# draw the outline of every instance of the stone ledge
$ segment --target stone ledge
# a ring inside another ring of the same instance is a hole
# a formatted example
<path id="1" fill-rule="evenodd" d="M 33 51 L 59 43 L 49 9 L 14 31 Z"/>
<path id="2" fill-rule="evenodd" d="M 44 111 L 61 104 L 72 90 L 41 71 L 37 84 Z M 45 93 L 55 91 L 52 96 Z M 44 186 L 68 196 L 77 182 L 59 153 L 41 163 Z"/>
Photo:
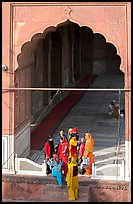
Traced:
<path id="1" fill-rule="evenodd" d="M 59 190 L 56 179 L 51 176 L 45 176 L 47 177 L 42 176 L 16 175 L 9 175 L 5 174 L 7 175 L 2 175 L 2 194 L 3 200 L 27 200 L 32 202 L 36 201 L 43 202 L 49 201 L 50 202 L 55 202 L 55 198 L 57 202 L 61 202 L 62 194 L 64 200 L 68 198 L 68 195 L 66 182 L 63 182 L 63 188 Z M 82 202 L 88 201 L 93 202 L 95 199 L 95 201 L 99 201 L 101 200 L 103 202 L 108 200 L 109 201 L 113 202 L 113 200 L 118 201 L 129 201 L 131 196 L 130 193 L 130 187 L 129 189 L 130 183 L 128 182 L 121 181 L 95 180 L 91 180 L 91 178 L 86 176 L 79 176 L 79 198 L 77 202 L 83 201 Z M 114 192 L 116 198 L 114 198 Z M 95 197 L 95 193 L 97 194 Z"/>
<path id="2" fill-rule="evenodd" d="M 50 184 L 57 184 L 57 182 L 55 178 L 51 176 L 38 176 L 24 175 L 20 175 L 14 174 L 16 175 L 11 175 L 3 174 L 2 177 L 2 182 L 17 183 L 37 184 L 45 184 L 43 185 Z M 79 186 L 93 186 L 93 185 L 97 187 L 97 188 L 108 189 L 126 190 L 128 190 L 128 187 L 130 182 L 124 181 L 116 181 L 102 180 L 98 180 L 94 179 L 94 180 L 89 177 L 85 176 L 80 176 L 79 179 Z M 66 185 L 66 181 L 63 181 L 64 185 Z"/>

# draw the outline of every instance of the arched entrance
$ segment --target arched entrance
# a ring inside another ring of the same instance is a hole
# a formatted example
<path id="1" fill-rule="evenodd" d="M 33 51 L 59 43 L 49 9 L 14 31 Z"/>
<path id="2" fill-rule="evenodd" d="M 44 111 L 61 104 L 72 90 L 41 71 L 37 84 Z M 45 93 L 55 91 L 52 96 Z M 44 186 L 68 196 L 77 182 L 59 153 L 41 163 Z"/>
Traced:
<path id="1" fill-rule="evenodd" d="M 32 55 L 27 48 L 30 43 L 29 39 L 34 40 L 34 44 L 38 43 L 37 39 L 40 39 L 40 36 L 44 30 L 56 32 L 56 28 L 60 23 L 65 22 L 69 19 L 72 22 L 82 27 L 85 26 L 92 29 L 94 33 L 98 33 L 103 35 L 108 43 L 110 42 L 117 47 L 117 54 L 121 57 L 121 65 L 120 69 L 125 73 L 125 89 L 129 89 L 131 85 L 131 81 L 130 77 L 131 73 L 131 49 L 130 44 L 131 32 L 131 19 L 130 13 L 131 7 L 130 2 L 126 3 L 120 2 L 101 3 L 91 2 L 59 3 L 50 2 L 52 3 L 43 2 L 43 3 L 38 2 L 32 3 L 13 2 L 9 3 L 3 3 L 3 20 L 2 18 L 3 26 L 3 40 L 2 63 L 7 65 L 9 68 L 9 81 L 7 81 L 7 76 L 8 72 L 3 72 L 2 77 L 8 88 L 13 87 L 27 86 L 31 88 L 31 80 L 27 77 L 32 71 L 32 67 L 37 65 L 38 61 L 35 50 Z M 10 148 L 14 153 L 14 147 L 12 141 L 18 148 L 22 144 L 26 146 L 21 139 L 21 133 L 25 128 L 26 124 L 30 125 L 30 102 L 25 107 L 25 98 L 29 101 L 27 93 L 26 98 L 23 91 L 19 92 L 19 97 L 15 96 L 15 103 L 18 108 L 14 110 L 14 92 L 9 92 L 5 99 L 8 105 L 9 100 L 9 109 L 3 102 L 3 108 L 4 112 L 2 130 L 4 135 L 11 136 L 12 140 L 9 143 Z M 127 114 L 126 121 L 126 138 L 127 142 L 126 149 L 126 165 L 130 167 L 130 140 L 131 134 L 130 125 L 130 92 L 126 94 L 125 105 Z M 25 55 L 25 65 L 21 62 L 21 68 L 24 66 L 28 68 L 23 70 L 20 75 L 18 68 L 17 57 L 23 47 L 27 53 L 23 52 L 24 53 L 20 56 Z M 100 67 L 104 66 L 103 72 L 105 69 L 105 64 L 101 59 L 101 66 L 99 59 L 95 59 L 94 66 L 95 64 L 95 72 L 100 71 L 96 67 Z M 15 126 L 15 133 L 14 130 L 14 112 L 18 115 L 18 120 Z M 81 65 L 76 64 L 77 68 L 76 73 L 74 77 L 79 77 L 78 74 Z M 20 115 L 19 105 L 20 101 L 22 106 Z M 72 71 L 70 78 L 74 82 Z M 12 165 L 13 156 L 12 156 L 9 163 Z M 29 136 L 29 130 L 24 134 Z M 28 142 L 29 145 L 29 138 L 23 140 Z M 18 73 L 14 74 L 15 68 Z M 46 94 L 45 99 L 49 98 Z M 42 100 L 39 105 L 42 106 Z M 75 47 L 79 47 L 77 43 Z M 40 95 L 36 91 L 36 95 Z M 46 60 L 45 64 L 49 63 Z M 120 62 L 118 58 L 118 65 Z M 38 35 L 32 36 L 37 33 Z M 30 13 L 29 10 L 29 5 L 30 7 Z M 15 85 L 14 82 L 14 77 L 15 79 Z M 17 113 L 14 111 L 18 110 Z M 6 118 L 9 117 L 9 120 Z M 8 21 L 8 23 L 4 23 Z M 76 31 L 77 35 L 78 31 Z"/>
<path id="2" fill-rule="evenodd" d="M 120 70 L 121 59 L 117 52 L 116 47 L 112 44 L 106 41 L 105 37 L 99 33 L 94 33 L 92 29 L 86 26 L 81 27 L 77 24 L 68 20 L 54 27 L 50 27 L 42 32 L 44 33 L 39 33 L 33 36 L 31 42 L 27 42 L 21 47 L 21 52 L 18 56 L 18 63 L 19 67 L 15 71 L 15 87 L 30 87 L 34 88 L 49 87 L 53 88 L 64 87 L 70 87 L 75 85 L 81 78 L 87 74 L 95 74 L 97 75 L 106 73 L 107 74 L 113 73 L 118 74 L 122 73 Z M 49 103 L 56 93 L 56 91 L 26 91 L 23 90 L 15 92 L 15 129 L 16 133 L 22 129 L 27 124 L 36 124 L 36 122 L 40 117 L 43 118 L 46 114 L 44 110 L 49 104 Z M 30 149 L 30 134 L 28 138 L 29 143 L 25 144 L 28 145 L 22 149 Z M 16 147 L 16 153 L 21 157 L 22 151 L 21 149 L 21 154 L 17 152 L 17 145 Z"/>
<path id="3" fill-rule="evenodd" d="M 24 87 L 39 88 L 43 87 L 47 88 L 54 87 L 54 88 L 71 87 L 75 86 L 77 82 L 87 74 L 95 74 L 95 75 L 111 73 L 123 75 L 122 71 L 120 69 L 121 59 L 117 52 L 116 47 L 112 44 L 106 41 L 105 37 L 98 33 L 94 33 L 91 28 L 85 26 L 81 27 L 77 24 L 68 20 L 60 24 L 56 27 L 50 27 L 42 33 L 37 34 L 33 36 L 31 42 L 25 43 L 22 47 L 21 52 L 18 56 L 18 63 L 19 67 L 15 71 L 15 87 Z M 41 91 L 37 90 L 31 91 L 25 91 L 23 90 L 15 92 L 15 118 L 14 116 L 15 124 L 15 131 L 17 132 L 24 128 L 25 124 L 29 124 L 31 128 L 35 128 L 38 123 L 45 116 L 47 112 L 45 110 L 49 111 L 59 100 L 59 98 L 51 105 L 51 100 L 57 92 L 55 91 Z M 29 133 L 28 140 L 26 149 L 30 149 L 30 131 Z M 16 153 L 20 156 L 19 150 L 16 145 Z M 25 151 L 25 146 L 23 150 Z"/>

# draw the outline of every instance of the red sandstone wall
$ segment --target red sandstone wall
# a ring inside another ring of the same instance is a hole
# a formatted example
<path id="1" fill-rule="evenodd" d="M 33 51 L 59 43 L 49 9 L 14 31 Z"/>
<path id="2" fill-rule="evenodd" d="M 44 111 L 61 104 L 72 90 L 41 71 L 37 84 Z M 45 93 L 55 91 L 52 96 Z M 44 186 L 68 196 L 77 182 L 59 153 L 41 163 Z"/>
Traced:
<path id="1" fill-rule="evenodd" d="M 126 36 L 126 26 L 125 22 L 127 13 L 126 12 L 126 4 L 120 3 L 115 7 L 116 3 L 110 3 L 100 4 L 92 3 L 80 4 L 80 6 L 76 3 L 72 5 L 67 3 L 66 5 L 63 3 L 59 5 L 59 4 L 52 2 L 51 4 L 45 3 L 41 4 L 41 5 L 36 2 L 36 4 L 30 6 L 30 10 L 25 2 L 22 7 L 21 1 L 14 6 L 13 10 L 14 20 L 14 34 L 15 56 L 15 62 L 17 56 L 20 53 L 21 47 L 25 42 L 30 41 L 33 36 L 37 33 L 41 33 L 48 27 L 52 26 L 56 26 L 61 23 L 65 21 L 69 18 L 73 22 L 77 23 L 81 26 L 87 26 L 91 28 L 95 33 L 101 33 L 105 37 L 107 41 L 113 44 L 117 47 L 117 51 L 122 58 L 122 69 L 124 69 L 127 63 L 126 53 L 127 53 L 126 45 L 127 41 Z M 14 66 L 17 67 L 16 61 Z"/>
<path id="2" fill-rule="evenodd" d="M 53 190 L 53 189 L 52 185 L 48 185 L 46 188 L 46 184 L 50 184 L 57 185 L 57 182 L 55 178 L 51 177 L 26 176 L 20 175 L 12 175 L 8 176 L 3 176 L 2 180 L 2 197 L 3 201 L 10 200 L 23 200 L 44 201 L 48 201 L 49 197 L 48 192 Z M 79 178 L 79 182 L 80 190 L 79 194 L 80 196 L 80 200 L 85 195 L 87 196 L 81 187 L 84 186 L 86 193 L 88 188 L 88 198 L 85 199 L 89 202 L 131 202 L 131 195 L 129 192 L 129 184 L 125 182 L 119 181 L 112 181 L 90 180 L 89 178 L 85 177 L 83 178 Z M 54 188 L 55 202 L 57 198 L 59 199 L 58 195 L 61 195 L 63 200 L 65 195 L 66 199 L 68 197 L 67 192 L 67 188 L 64 186 L 66 194 L 63 189 L 61 194 L 61 191 L 60 193 L 58 188 Z"/>
<path id="3" fill-rule="evenodd" d="M 115 45 L 118 53 L 122 59 L 121 67 L 120 68 L 125 74 L 125 84 L 126 88 L 130 87 L 131 60 L 131 39 L 130 41 L 131 33 L 131 20 L 130 11 L 131 7 L 130 3 L 116 2 L 105 3 L 107 2 L 101 3 L 94 2 L 92 3 L 87 2 L 85 3 L 80 2 L 70 3 L 66 2 L 59 3 L 53 2 L 49 3 L 41 2 L 43 3 L 36 2 L 32 2 L 28 3 L 24 2 L 3 2 L 2 5 L 2 63 L 6 64 L 10 67 L 10 71 L 18 67 L 17 58 L 18 55 L 21 51 L 22 45 L 29 41 L 33 40 L 35 34 L 43 33 L 44 30 L 50 27 L 55 27 L 61 23 L 69 19 L 71 21 L 76 23 L 80 26 L 86 26 L 92 29 L 94 33 L 99 33 L 103 35 L 106 39 L 106 41 L 111 43 Z M 8 100 L 8 96 L 5 95 L 3 106 L 3 115 L 2 119 L 3 123 L 3 130 L 8 128 L 8 119 L 4 117 L 5 113 L 9 113 Z M 8 79 L 8 75 L 3 74 L 3 83 L 4 87 L 9 86 L 7 79 Z M 13 66 L 9 65 L 10 53 L 13 58 Z M 128 114 L 130 113 L 130 104 L 126 103 Z M 129 129 L 128 124 L 126 126 L 126 133 Z M 12 118 L 12 127 L 14 127 L 14 122 Z M 130 138 L 130 130 L 127 139 Z M 131 123 L 128 119 L 127 123 Z M 9 9 L 11 4 L 11 10 Z"/>
<path id="4" fill-rule="evenodd" d="M 97 202 L 129 202 L 131 201 L 131 197 L 130 199 L 129 194 L 127 190 L 111 189 L 104 189 L 95 187 L 91 187 L 89 193 L 90 197 L 90 201 Z"/>
<path id="5" fill-rule="evenodd" d="M 2 185 L 2 198 L 3 200 L 7 199 L 8 201 L 8 199 L 13 200 L 13 199 L 24 200 L 43 200 L 45 198 L 45 194 L 44 192 L 45 186 L 42 184 L 34 184 L 20 183 L 16 183 L 12 182 L 14 183 L 3 182 Z"/>
<path id="6" fill-rule="evenodd" d="M 2 2 L 2 64 L 6 64 L 9 69 L 10 65 L 10 54 L 9 50 L 10 38 L 10 4 L 6 2 Z M 5 91 L 2 94 L 2 135 L 9 135 L 9 120 L 10 120 L 8 116 L 9 116 L 9 111 L 11 111 L 9 103 L 9 92 Z M 10 84 L 10 77 L 13 75 L 8 72 L 2 72 L 2 88 L 8 88 Z"/>
<path id="7" fill-rule="evenodd" d="M 5 200 L 27 200 L 41 201 L 45 201 L 45 199 L 46 195 L 48 199 L 48 195 L 45 194 L 45 185 L 43 184 L 36 184 L 38 183 L 33 184 L 23 183 L 13 183 L 15 182 L 10 183 L 6 182 L 3 182 L 2 185 L 2 199 Z M 127 190 L 106 189 L 104 189 L 95 187 L 91 187 L 89 191 L 89 187 L 88 189 L 88 201 L 91 202 L 131 202 L 131 199 Z M 56 193 L 57 193 L 58 196 L 58 190 Z M 81 192 L 80 195 L 81 197 Z M 55 200 L 56 202 L 56 197 Z"/>

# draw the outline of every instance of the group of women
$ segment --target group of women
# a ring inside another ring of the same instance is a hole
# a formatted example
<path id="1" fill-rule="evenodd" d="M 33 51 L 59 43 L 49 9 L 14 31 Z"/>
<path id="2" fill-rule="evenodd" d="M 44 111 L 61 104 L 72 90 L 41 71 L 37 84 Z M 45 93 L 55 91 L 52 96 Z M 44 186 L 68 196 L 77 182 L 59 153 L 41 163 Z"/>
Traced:
<path id="1" fill-rule="evenodd" d="M 45 159 L 47 166 L 47 175 L 50 175 L 52 172 L 52 176 L 56 178 L 61 189 L 62 187 L 63 178 L 65 178 L 67 182 L 68 191 L 70 200 L 74 200 L 78 198 L 78 180 L 79 166 L 84 166 L 86 175 L 91 175 L 92 173 L 92 164 L 94 161 L 93 154 L 94 140 L 89 132 L 85 133 L 85 139 L 84 137 L 79 140 L 78 128 L 74 127 L 75 128 L 69 128 L 68 133 L 68 135 L 65 134 L 64 129 L 60 129 L 60 133 L 57 137 L 56 144 L 56 146 L 54 146 L 54 142 L 52 137 L 50 135 L 44 146 L 45 158 Z M 85 165 L 81 165 L 83 164 L 85 159 L 88 159 L 89 163 Z M 83 175 L 83 170 L 82 173 Z"/>

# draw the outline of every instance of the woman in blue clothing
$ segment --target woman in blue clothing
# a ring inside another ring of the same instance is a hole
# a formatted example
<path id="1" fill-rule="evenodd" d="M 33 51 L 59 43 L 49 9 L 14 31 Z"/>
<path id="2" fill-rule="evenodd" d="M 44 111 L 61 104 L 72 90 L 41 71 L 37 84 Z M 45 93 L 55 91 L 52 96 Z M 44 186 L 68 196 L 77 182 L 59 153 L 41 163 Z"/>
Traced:
<path id="1" fill-rule="evenodd" d="M 51 165 L 52 171 L 52 176 L 56 178 L 58 183 L 61 189 L 62 187 L 62 183 L 63 185 L 62 180 L 62 167 L 63 163 L 61 159 L 58 158 L 57 154 L 53 154 L 53 157 L 50 161 L 50 159 L 47 161 L 46 162 L 50 167 Z"/>

